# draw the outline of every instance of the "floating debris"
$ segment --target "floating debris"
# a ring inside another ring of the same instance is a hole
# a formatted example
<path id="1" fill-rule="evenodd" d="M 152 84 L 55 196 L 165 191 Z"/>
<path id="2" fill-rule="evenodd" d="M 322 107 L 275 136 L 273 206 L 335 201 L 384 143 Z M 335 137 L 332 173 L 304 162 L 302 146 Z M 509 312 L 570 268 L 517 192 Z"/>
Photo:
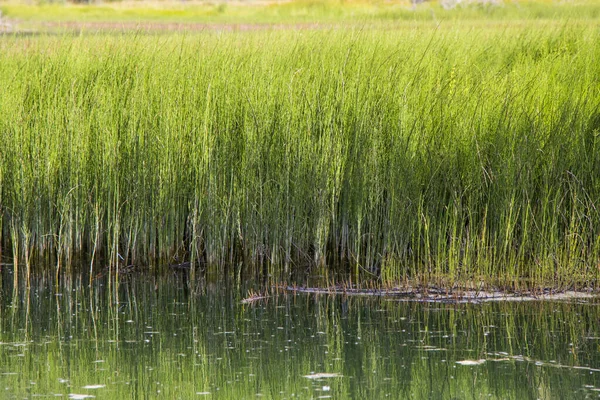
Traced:
<path id="1" fill-rule="evenodd" d="M 268 299 L 270 297 L 266 295 L 261 293 L 250 290 L 247 297 L 242 300 L 241 299 L 241 304 L 251 304 L 260 300 Z"/>
<path id="2" fill-rule="evenodd" d="M 302 376 L 308 379 L 316 379 L 335 378 L 342 377 L 344 376 L 338 373 L 315 373 L 311 374 Z"/>
<path id="3" fill-rule="evenodd" d="M 486 360 L 484 359 L 481 359 L 477 360 L 467 360 L 457 361 L 456 364 L 468 366 L 471 366 L 480 365 L 486 362 Z"/>
<path id="4" fill-rule="evenodd" d="M 487 353 L 487 355 L 494 356 L 506 356 L 502 358 L 490 359 L 490 361 L 511 361 L 528 362 L 533 363 L 537 366 L 569 369 L 582 370 L 593 372 L 600 372 L 600 369 L 587 366 L 570 365 L 560 364 L 552 361 L 548 362 L 534 359 L 520 355 L 516 355 L 512 356 L 504 352 L 497 352 L 495 353 Z"/>
<path id="5" fill-rule="evenodd" d="M 447 349 L 433 346 L 429 346 L 425 345 L 426 346 L 416 346 L 416 348 L 425 351 L 447 351 Z"/>
<path id="6" fill-rule="evenodd" d="M 278 288 L 291 292 L 324 295 L 367 296 L 385 297 L 402 301 L 409 301 L 433 303 L 471 303 L 494 302 L 504 302 L 547 301 L 569 301 L 598 298 L 598 294 L 588 291 L 554 291 L 544 290 L 538 293 L 534 291 L 515 292 L 499 290 L 486 291 L 482 290 L 460 289 L 447 290 L 436 287 L 405 287 L 399 288 L 365 289 L 338 285 L 327 287 L 312 287 L 278 286 Z"/>

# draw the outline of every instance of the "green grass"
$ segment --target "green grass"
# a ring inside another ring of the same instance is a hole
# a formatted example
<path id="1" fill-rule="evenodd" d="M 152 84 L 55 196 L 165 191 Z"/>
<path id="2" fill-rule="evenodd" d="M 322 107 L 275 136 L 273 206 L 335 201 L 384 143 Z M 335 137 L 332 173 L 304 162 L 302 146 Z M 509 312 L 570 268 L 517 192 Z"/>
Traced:
<path id="1" fill-rule="evenodd" d="M 454 7 L 446 8 L 442 4 L 448 4 L 453 0 L 431 1 L 414 5 L 409 0 L 392 2 L 374 1 L 295 0 L 287 2 L 260 3 L 196 2 L 184 3 L 176 1 L 148 2 L 109 2 L 101 4 L 76 4 L 65 2 L 36 2 L 0 1 L 0 9 L 6 17 L 18 21 L 22 27 L 45 30 L 47 26 L 40 26 L 39 22 L 104 22 L 108 21 L 117 22 L 207 23 L 277 24 L 312 23 L 351 23 L 413 21 L 434 21 L 465 20 L 470 21 L 541 20 L 595 20 L 600 18 L 600 5 L 594 0 L 555 1 L 551 0 L 521 1 L 507 0 L 490 3 L 474 0 L 470 4 L 466 1 Z"/>
<path id="2" fill-rule="evenodd" d="M 450 284 L 481 281 L 510 286 L 596 286 L 600 256 L 600 33 L 594 23 L 519 23 L 474 27 L 442 23 L 436 30 L 426 23 L 405 29 L 381 28 L 154 35 L 111 35 L 3 37 L 0 42 L 0 221 L 5 262 L 10 254 L 35 271 L 77 267 L 73 260 L 90 259 L 141 265 L 190 260 L 220 271 L 239 263 L 279 277 L 317 265 L 346 270 L 358 277 L 377 267 L 386 283 L 405 279 Z"/>

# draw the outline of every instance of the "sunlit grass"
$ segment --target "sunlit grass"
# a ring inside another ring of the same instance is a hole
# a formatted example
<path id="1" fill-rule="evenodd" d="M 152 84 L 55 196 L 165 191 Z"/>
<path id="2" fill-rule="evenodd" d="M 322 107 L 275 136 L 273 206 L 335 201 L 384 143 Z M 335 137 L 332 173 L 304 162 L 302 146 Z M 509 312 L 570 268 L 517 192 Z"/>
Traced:
<path id="1" fill-rule="evenodd" d="M 3 248 L 37 270 L 71 268 L 76 257 L 126 264 L 146 265 L 187 260 L 222 271 L 228 266 L 260 267 L 263 273 L 278 277 L 319 264 L 386 281 L 413 279 L 423 282 L 486 282 L 505 285 L 595 285 L 600 257 L 600 102 L 599 31 L 591 25 L 567 23 L 563 26 L 516 24 L 478 29 L 444 24 L 433 30 L 426 24 L 410 29 L 346 29 L 153 36 L 144 34 L 43 37 L 4 37 L 0 43 L 0 208 Z"/>
<path id="2" fill-rule="evenodd" d="M 337 22 L 354 23 L 406 21 L 489 20 L 592 20 L 600 17 L 600 6 L 596 1 L 588 0 L 558 1 L 502 1 L 488 2 L 475 0 L 462 2 L 450 0 L 421 2 L 401 1 L 390 2 L 382 1 L 369 1 L 298 0 L 277 2 L 261 1 L 251 2 L 185 2 L 173 1 L 111 2 L 84 4 L 77 4 L 66 2 L 40 2 L 36 3 L 11 1 L 0 2 L 0 9 L 6 17 L 19 21 L 22 25 L 39 29 L 48 29 L 35 24 L 41 22 L 63 22 L 67 21 L 90 22 L 110 21 L 117 22 L 222 23 L 264 23 Z"/>

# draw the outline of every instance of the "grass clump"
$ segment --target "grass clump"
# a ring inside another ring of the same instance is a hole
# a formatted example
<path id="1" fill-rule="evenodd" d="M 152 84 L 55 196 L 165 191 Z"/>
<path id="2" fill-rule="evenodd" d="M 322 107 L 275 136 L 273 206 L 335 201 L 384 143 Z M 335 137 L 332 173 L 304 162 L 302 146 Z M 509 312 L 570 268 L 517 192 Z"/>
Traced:
<path id="1" fill-rule="evenodd" d="M 600 257 L 600 101 L 599 32 L 591 26 L 538 27 L 510 26 L 475 29 L 442 25 L 438 28 L 299 31 L 200 34 L 6 38 L 0 42 L 0 212 L 3 249 L 34 268 L 71 268 L 77 256 L 134 264 L 188 260 L 223 271 L 226 266 L 239 264 L 278 276 L 318 265 L 343 268 L 358 276 L 367 271 L 388 281 L 441 279 L 448 284 L 483 281 L 511 285 L 595 285 Z"/>

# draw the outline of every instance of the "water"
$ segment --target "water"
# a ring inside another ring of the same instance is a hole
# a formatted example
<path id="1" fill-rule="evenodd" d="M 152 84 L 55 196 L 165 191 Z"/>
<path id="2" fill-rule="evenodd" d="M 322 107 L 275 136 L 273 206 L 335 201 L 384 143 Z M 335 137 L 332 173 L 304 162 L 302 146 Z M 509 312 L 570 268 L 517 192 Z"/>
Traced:
<path id="1" fill-rule="evenodd" d="M 521 399 L 600 398 L 600 307 L 596 301 L 465 304 L 426 304 L 378 298 L 281 294 L 249 304 L 240 303 L 247 291 L 226 283 L 203 283 L 196 294 L 191 294 L 182 279 L 174 277 L 158 279 L 134 275 L 122 282 L 117 292 L 98 280 L 91 289 L 86 282 L 64 279 L 58 292 L 50 281 L 34 281 L 29 291 L 21 289 L 16 294 L 6 279 L 2 283 L 0 310 L 0 399 L 44 397 L 118 399 L 132 398 L 305 399 L 329 398 L 376 399 Z"/>

